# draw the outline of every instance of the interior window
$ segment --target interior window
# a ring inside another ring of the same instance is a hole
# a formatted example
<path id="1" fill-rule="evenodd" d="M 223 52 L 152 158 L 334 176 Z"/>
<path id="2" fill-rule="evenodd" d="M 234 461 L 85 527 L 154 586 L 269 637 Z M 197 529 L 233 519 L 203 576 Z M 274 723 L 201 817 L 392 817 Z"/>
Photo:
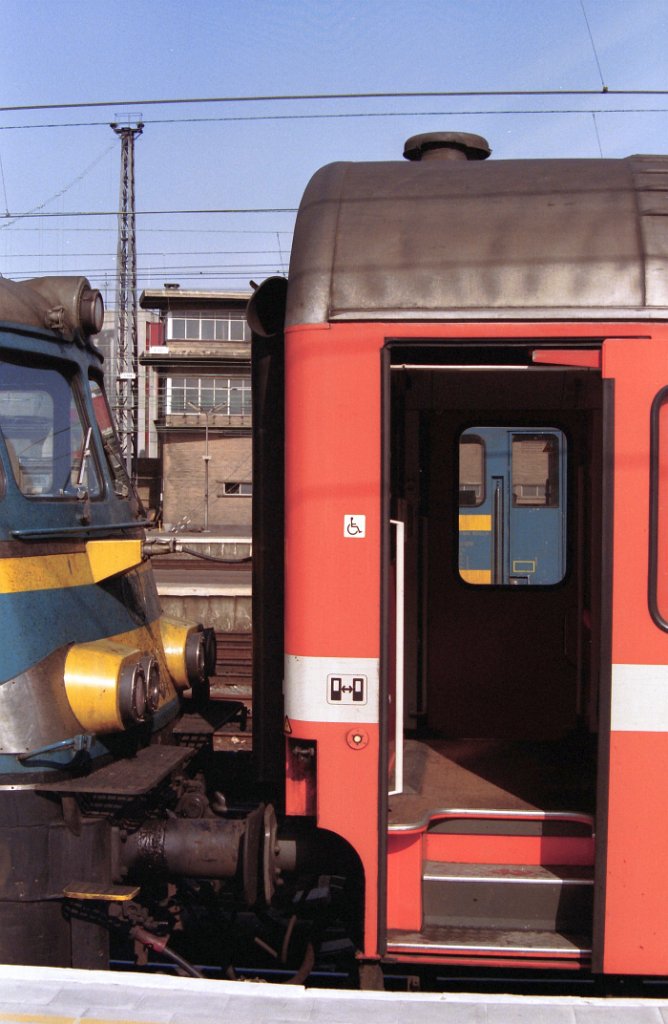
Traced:
<path id="1" fill-rule="evenodd" d="M 559 503 L 559 464 L 558 460 L 559 446 L 557 436 L 550 434 L 524 434 L 512 436 L 512 490 L 514 506 L 539 506 L 556 507 Z"/>
<path id="2" fill-rule="evenodd" d="M 481 505 L 484 499 L 484 459 L 485 455 L 484 444 L 481 438 L 471 433 L 461 436 L 459 450 L 459 504 L 463 507 L 475 507 Z"/>

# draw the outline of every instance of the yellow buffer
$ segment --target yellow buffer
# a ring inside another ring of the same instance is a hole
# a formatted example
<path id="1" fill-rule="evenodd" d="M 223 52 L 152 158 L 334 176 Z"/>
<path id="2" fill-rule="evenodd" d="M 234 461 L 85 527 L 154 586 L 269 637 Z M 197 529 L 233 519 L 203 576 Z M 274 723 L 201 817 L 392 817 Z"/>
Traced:
<path id="1" fill-rule="evenodd" d="M 162 615 L 159 622 L 163 647 L 169 672 L 177 688 L 181 690 L 186 689 L 191 686 L 192 681 L 189 677 L 186 654 L 188 640 L 191 635 L 198 632 L 197 628 L 189 624 Z"/>
<path id="2" fill-rule="evenodd" d="M 141 657 L 140 651 L 110 640 L 103 640 L 74 645 L 69 651 L 65 663 L 64 679 L 67 696 L 73 712 L 84 729 L 91 732 L 102 732 L 119 731 L 125 728 L 120 707 L 120 689 L 123 678 L 133 671 Z"/>

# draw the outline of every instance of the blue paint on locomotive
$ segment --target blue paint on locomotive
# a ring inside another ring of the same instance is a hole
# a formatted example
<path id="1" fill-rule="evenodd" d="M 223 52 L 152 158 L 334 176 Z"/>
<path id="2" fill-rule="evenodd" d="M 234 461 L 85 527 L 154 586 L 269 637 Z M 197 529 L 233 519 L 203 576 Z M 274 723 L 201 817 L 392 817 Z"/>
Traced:
<path id="1" fill-rule="evenodd" d="M 148 564 L 112 572 L 103 578 L 92 576 L 86 546 L 88 541 L 123 542 L 142 539 L 146 520 L 127 473 L 101 379 L 102 358 L 91 342 L 77 336 L 68 341 L 46 330 L 0 324 L 0 658 L 0 693 L 9 697 L 12 680 L 20 683 L 52 655 L 66 652 L 72 645 L 117 638 L 147 628 L 159 620 L 161 612 L 155 582 Z M 22 726 L 23 710 L 11 709 L 17 720 L 7 724 L 4 752 L 0 757 L 0 773 L 33 770 L 39 768 L 66 766 L 78 749 L 93 757 L 110 753 L 102 740 L 86 731 L 74 737 L 68 711 L 63 718 L 47 693 L 59 691 L 62 681 L 53 680 L 44 688 L 45 704 L 39 743 L 33 748 L 29 726 Z M 140 727 L 155 733 L 178 712 L 178 699 L 167 699 Z M 13 754 L 25 744 L 30 747 L 30 755 Z M 39 700 L 39 685 L 30 698 Z"/>
<path id="2" fill-rule="evenodd" d="M 0 642 L 3 648 L 0 663 L 0 686 L 66 644 L 81 643 L 125 633 L 156 620 L 160 611 L 156 594 L 146 587 L 137 588 L 129 576 L 123 576 L 102 584 L 0 595 Z"/>

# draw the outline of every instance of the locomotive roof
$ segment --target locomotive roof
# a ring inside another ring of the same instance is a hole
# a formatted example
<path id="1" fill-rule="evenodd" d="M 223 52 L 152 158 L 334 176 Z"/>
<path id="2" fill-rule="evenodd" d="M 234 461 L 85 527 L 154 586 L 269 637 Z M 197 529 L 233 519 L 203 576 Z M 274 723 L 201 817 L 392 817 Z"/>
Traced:
<path id="1" fill-rule="evenodd" d="M 607 319 L 668 318 L 668 156 L 636 156 L 620 159 L 334 163 L 319 170 L 308 185 L 298 214 L 290 267 L 286 325 L 350 319 L 429 320 L 450 319 Z"/>
<path id="2" fill-rule="evenodd" d="M 64 340 L 87 339 L 91 334 L 98 333 L 102 326 L 103 306 L 100 293 L 92 288 L 86 278 L 78 276 L 44 277 L 17 282 L 0 276 L 0 321 L 56 333 Z"/>

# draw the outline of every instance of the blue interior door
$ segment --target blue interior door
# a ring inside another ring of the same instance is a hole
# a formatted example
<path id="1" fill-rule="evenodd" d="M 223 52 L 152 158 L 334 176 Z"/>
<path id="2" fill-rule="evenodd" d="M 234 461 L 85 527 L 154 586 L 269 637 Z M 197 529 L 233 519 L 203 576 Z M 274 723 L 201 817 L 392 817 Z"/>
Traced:
<path id="1" fill-rule="evenodd" d="M 560 582 L 565 575 L 566 487 L 566 437 L 559 429 L 484 426 L 467 429 L 459 439 L 459 572 L 465 581 L 480 585 L 551 585 Z"/>

